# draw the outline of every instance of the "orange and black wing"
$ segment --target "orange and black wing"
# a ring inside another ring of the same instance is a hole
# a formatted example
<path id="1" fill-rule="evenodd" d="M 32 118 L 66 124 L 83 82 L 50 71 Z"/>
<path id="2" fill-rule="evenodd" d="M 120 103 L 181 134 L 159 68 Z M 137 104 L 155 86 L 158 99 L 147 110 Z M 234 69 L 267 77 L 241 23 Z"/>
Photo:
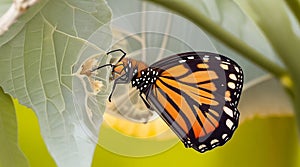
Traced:
<path id="1" fill-rule="evenodd" d="M 159 72 L 155 82 L 151 87 L 147 95 L 147 99 L 154 107 L 158 113 L 171 128 L 180 138 L 186 147 L 191 147 L 200 152 L 204 152 L 213 148 L 224 144 L 230 139 L 238 125 L 239 115 L 237 107 L 243 84 L 243 73 L 239 65 L 230 59 L 221 55 L 207 52 L 189 52 L 175 55 L 159 61 L 149 67 Z"/>

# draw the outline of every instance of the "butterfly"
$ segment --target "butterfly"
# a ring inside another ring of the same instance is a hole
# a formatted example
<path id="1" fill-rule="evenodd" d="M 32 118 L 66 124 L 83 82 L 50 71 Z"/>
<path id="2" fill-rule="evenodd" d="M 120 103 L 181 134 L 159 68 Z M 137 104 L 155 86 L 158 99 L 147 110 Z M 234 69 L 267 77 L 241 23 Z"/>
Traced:
<path id="1" fill-rule="evenodd" d="M 92 72 L 107 66 L 112 67 L 111 78 L 114 82 L 111 92 L 108 99 L 110 101 L 117 84 L 127 84 L 131 83 L 139 92 L 140 97 L 148 108 L 156 111 L 159 115 L 175 133 L 187 148 L 190 147 L 202 153 L 203 153 L 216 147 L 224 145 L 232 136 L 238 126 L 239 118 L 239 112 L 237 108 L 242 90 L 243 84 L 243 72 L 240 66 L 232 60 L 219 54 L 207 52 L 188 52 L 173 55 L 158 61 L 149 66 L 141 61 L 125 57 L 126 53 L 120 49 L 109 51 L 108 54 L 115 52 L 122 52 L 122 57 L 118 60 L 116 64 L 106 64 L 90 70 Z"/>

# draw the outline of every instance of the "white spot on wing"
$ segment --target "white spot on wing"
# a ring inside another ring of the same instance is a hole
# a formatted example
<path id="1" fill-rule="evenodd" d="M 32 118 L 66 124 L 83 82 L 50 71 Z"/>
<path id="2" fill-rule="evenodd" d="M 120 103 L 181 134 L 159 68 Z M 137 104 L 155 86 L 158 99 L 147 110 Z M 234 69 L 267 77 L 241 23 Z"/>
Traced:
<path id="1" fill-rule="evenodd" d="M 228 82 L 228 87 L 232 89 L 235 89 L 235 84 L 232 82 Z"/>
<path id="2" fill-rule="evenodd" d="M 203 150 L 201 149 L 206 148 L 206 145 L 205 144 L 201 144 L 200 146 L 199 144 L 199 148 L 198 146 L 199 150 Z"/>
<path id="3" fill-rule="evenodd" d="M 226 106 L 224 106 L 223 109 L 227 115 L 230 115 L 228 116 L 233 117 L 233 111 L 229 108 Z"/>
<path id="4" fill-rule="evenodd" d="M 237 72 L 239 72 L 240 71 L 238 67 L 236 66 L 234 67 Z"/>
<path id="5" fill-rule="evenodd" d="M 229 70 L 228 65 L 223 64 L 219 64 L 221 65 L 219 66 L 225 70 L 228 70 L 228 68 Z"/>
<path id="6" fill-rule="evenodd" d="M 211 145 L 213 145 L 219 142 L 220 141 L 216 139 L 212 139 L 214 140 L 211 140 Z"/>
<path id="7" fill-rule="evenodd" d="M 234 124 L 230 119 L 227 119 L 226 122 L 226 126 L 231 130 Z"/>
<path id="8" fill-rule="evenodd" d="M 206 62 L 209 60 L 209 57 L 203 57 L 203 61 Z"/>
<path id="9" fill-rule="evenodd" d="M 187 61 L 185 60 L 179 60 L 179 63 L 183 63 Z"/>
<path id="10" fill-rule="evenodd" d="M 223 62 L 225 61 L 221 62 L 224 64 L 231 65 L 231 63 L 229 62 Z"/>
<path id="11" fill-rule="evenodd" d="M 188 56 L 190 57 L 186 57 L 189 59 L 194 59 L 194 56 Z"/>
<path id="12" fill-rule="evenodd" d="M 237 80 L 237 78 L 235 74 L 231 74 L 230 73 L 229 78 L 235 81 Z"/>
<path id="13" fill-rule="evenodd" d="M 222 136 L 222 140 L 223 139 L 227 138 L 228 135 L 227 134 L 223 134 Z"/>

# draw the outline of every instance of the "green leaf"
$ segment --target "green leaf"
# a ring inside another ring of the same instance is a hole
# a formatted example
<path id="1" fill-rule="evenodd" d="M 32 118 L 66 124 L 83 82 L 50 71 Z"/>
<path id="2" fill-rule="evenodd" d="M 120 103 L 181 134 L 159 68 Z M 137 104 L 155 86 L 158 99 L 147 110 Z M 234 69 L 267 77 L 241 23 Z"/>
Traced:
<path id="1" fill-rule="evenodd" d="M 98 60 L 101 61 L 100 53 L 102 53 L 109 47 L 111 39 L 109 23 L 111 13 L 104 0 L 91 1 L 67 0 L 57 0 L 47 1 L 45 0 L 40 2 L 23 15 L 11 28 L 7 33 L 0 37 L 0 51 L 2 54 L 0 61 L 1 70 L 0 75 L 0 84 L 6 92 L 18 99 L 20 103 L 33 109 L 38 118 L 42 135 L 44 139 L 48 149 L 55 160 L 58 166 L 89 166 L 91 162 L 96 143 L 90 140 L 97 138 L 104 108 L 104 99 L 94 96 L 91 90 L 89 81 L 85 75 L 80 75 L 81 67 L 89 57 L 98 55 Z"/>
<path id="2" fill-rule="evenodd" d="M 16 115 L 13 102 L 10 96 L 4 93 L 2 89 L 0 87 L 0 107 L 1 105 L 0 114 L 0 143 L 1 147 L 0 152 L 0 166 L 7 167 L 12 166 L 25 167 L 29 166 L 28 162 L 25 156 L 21 150 L 18 143 L 18 133 Z"/>
<path id="3" fill-rule="evenodd" d="M 298 56 L 300 50 L 298 46 L 300 42 L 299 32 L 299 24 L 298 27 L 296 22 L 295 24 L 295 16 L 291 14 L 291 12 L 286 6 L 285 1 L 279 1 L 275 3 L 271 0 L 264 0 L 260 1 L 254 0 L 255 1 L 245 0 L 236 0 L 239 4 L 242 9 L 252 18 L 256 25 L 258 25 L 268 40 L 270 44 L 274 49 L 278 56 L 280 56 L 280 60 L 287 65 L 291 64 L 287 62 L 293 61 L 295 56 L 299 57 Z M 272 19 L 268 18 L 272 15 Z M 289 66 L 286 68 L 290 68 Z M 264 54 L 267 55 L 267 53 Z"/>
<path id="4" fill-rule="evenodd" d="M 10 6 L 12 2 L 11 0 L 2 0 L 0 3 L 0 16 L 2 16 Z"/>

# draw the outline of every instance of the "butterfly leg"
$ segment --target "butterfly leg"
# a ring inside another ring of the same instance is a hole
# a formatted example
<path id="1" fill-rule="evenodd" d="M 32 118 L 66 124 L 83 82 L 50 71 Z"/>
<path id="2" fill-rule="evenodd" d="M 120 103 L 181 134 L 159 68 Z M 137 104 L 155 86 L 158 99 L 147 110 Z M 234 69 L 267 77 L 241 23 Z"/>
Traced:
<path id="1" fill-rule="evenodd" d="M 115 89 L 117 84 L 127 84 L 128 82 L 128 73 L 125 74 L 127 79 L 122 79 L 124 78 L 120 77 L 116 79 L 115 79 L 112 90 L 110 94 L 108 99 L 109 101 L 110 102 L 111 102 L 111 98 L 113 93 Z"/>
<path id="2" fill-rule="evenodd" d="M 116 87 L 117 83 L 116 80 L 113 85 L 113 87 L 108 99 L 109 101 L 110 102 L 111 102 L 111 98 L 114 91 Z"/>
<path id="3" fill-rule="evenodd" d="M 147 108 L 150 109 L 152 109 L 151 105 L 147 102 L 147 101 L 142 95 L 142 93 L 139 94 Z"/>

